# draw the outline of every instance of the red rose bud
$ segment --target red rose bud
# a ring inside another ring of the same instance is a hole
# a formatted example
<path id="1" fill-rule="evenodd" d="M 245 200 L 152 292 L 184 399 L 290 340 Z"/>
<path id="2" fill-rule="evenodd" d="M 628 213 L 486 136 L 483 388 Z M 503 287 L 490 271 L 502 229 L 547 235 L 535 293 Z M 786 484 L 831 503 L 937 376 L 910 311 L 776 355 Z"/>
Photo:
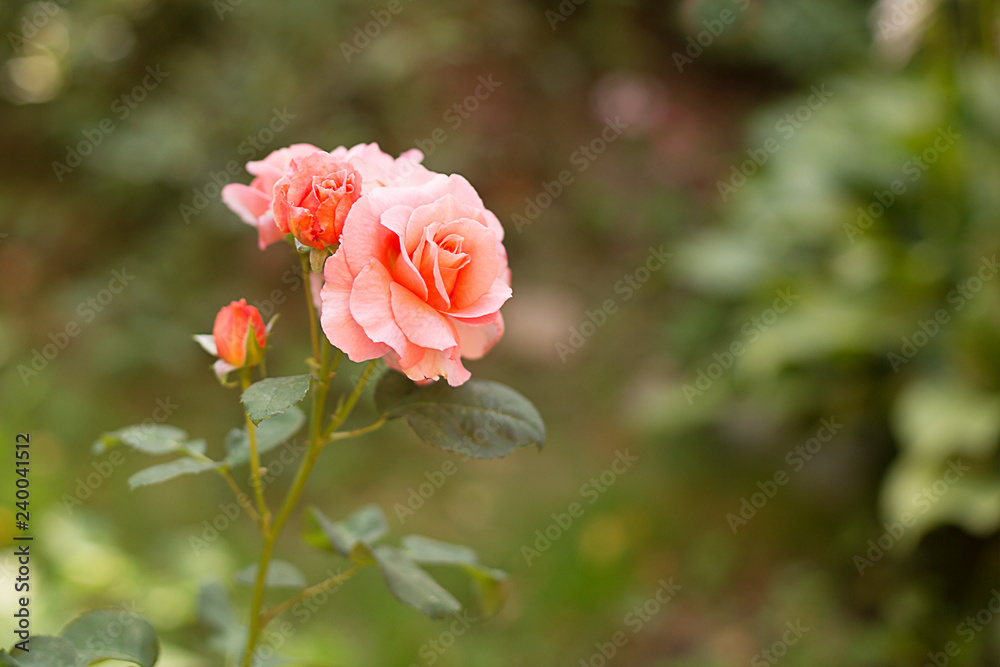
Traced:
<path id="1" fill-rule="evenodd" d="M 355 168 L 325 152 L 318 152 L 292 161 L 288 170 L 275 184 L 273 194 L 273 215 L 278 228 L 284 233 L 290 233 L 302 244 L 319 250 L 338 244 L 348 212 L 362 194 L 362 177 Z"/>
<path id="2" fill-rule="evenodd" d="M 237 368 L 255 366 L 262 360 L 267 339 L 266 329 L 260 313 L 256 307 L 247 305 L 246 300 L 242 299 L 222 308 L 216 317 L 213 329 L 213 334 L 219 358 Z M 253 335 L 249 335 L 252 327 Z"/>

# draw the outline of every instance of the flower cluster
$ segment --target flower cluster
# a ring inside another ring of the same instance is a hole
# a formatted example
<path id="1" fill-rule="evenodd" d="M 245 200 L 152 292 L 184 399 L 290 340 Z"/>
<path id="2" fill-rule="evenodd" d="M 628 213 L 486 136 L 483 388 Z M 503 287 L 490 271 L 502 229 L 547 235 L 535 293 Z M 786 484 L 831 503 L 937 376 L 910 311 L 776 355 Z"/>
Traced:
<path id="1" fill-rule="evenodd" d="M 243 220 L 257 229 L 260 249 L 282 239 L 292 239 L 300 249 L 324 260 L 319 302 L 321 326 L 329 341 L 356 362 L 379 358 L 416 381 L 444 378 L 455 387 L 471 377 L 461 360 L 481 358 L 498 340 L 505 329 L 499 307 L 511 296 L 510 275 L 500 222 L 485 206 L 473 187 L 462 176 L 437 174 L 420 165 L 424 155 L 413 149 L 394 159 L 373 143 L 326 151 L 309 144 L 296 144 L 273 152 L 263 160 L 247 163 L 247 170 L 255 177 L 249 185 L 231 184 L 222 189 L 223 201 Z M 246 340 L 246 326 L 232 334 L 220 333 L 218 321 L 215 334 L 218 351 L 220 338 Z M 254 359 L 231 355 L 230 365 Z"/>

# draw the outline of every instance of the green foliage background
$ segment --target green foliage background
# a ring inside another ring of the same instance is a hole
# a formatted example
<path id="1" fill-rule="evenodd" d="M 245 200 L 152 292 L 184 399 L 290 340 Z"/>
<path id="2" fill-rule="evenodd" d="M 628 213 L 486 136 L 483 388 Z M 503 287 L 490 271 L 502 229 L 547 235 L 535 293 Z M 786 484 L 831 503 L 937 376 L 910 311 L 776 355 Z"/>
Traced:
<path id="1" fill-rule="evenodd" d="M 393 154 L 423 142 L 429 169 L 465 174 L 504 223 L 514 280 L 505 338 L 486 359 L 469 364 L 475 376 L 503 381 L 533 399 L 548 422 L 548 446 L 495 461 L 465 461 L 422 444 L 399 424 L 325 452 L 305 499 L 335 518 L 371 501 L 385 508 L 395 537 L 414 531 L 475 546 L 484 562 L 511 572 L 512 597 L 499 617 L 472 625 L 443 653 L 426 648 L 449 630 L 388 597 L 373 571 L 350 581 L 281 647 L 304 664 L 435 665 L 578 665 L 621 630 L 630 638 L 610 665 L 747 665 L 798 619 L 811 630 L 781 658 L 782 665 L 921 665 L 952 640 L 962 648 L 952 665 L 999 665 L 1000 625 L 995 620 L 966 644 L 958 625 L 985 607 L 1000 585 L 1000 280 L 988 269 L 1000 246 L 1000 18 L 995 3 L 980 1 L 693 0 L 685 3 L 587 0 L 578 4 L 537 1 L 404 2 L 366 46 L 358 36 L 386 2 L 71 0 L 0 6 L 0 24 L 10 33 L 0 49 L 0 436 L 8 453 L 18 432 L 32 433 L 34 630 L 53 633 L 81 609 L 135 600 L 165 638 L 164 667 L 213 665 L 197 615 L 197 587 L 229 576 L 252 561 L 258 543 L 250 521 L 238 520 L 205 550 L 191 548 L 231 497 L 218 479 L 188 478 L 130 493 L 125 480 L 150 462 L 131 452 L 102 480 L 88 446 L 100 432 L 152 418 L 158 402 L 175 405 L 168 421 L 206 440 L 214 453 L 241 416 L 233 392 L 219 388 L 191 334 L 208 332 L 218 307 L 240 297 L 280 313 L 268 366 L 274 373 L 297 374 L 309 340 L 289 249 L 257 250 L 255 235 L 220 203 L 214 181 L 250 179 L 225 168 L 296 141 L 331 147 L 375 140 Z M 726 519 L 780 470 L 789 482 L 734 535 Z M 916 523 L 859 577 L 855 560 L 907 510 Z M 523 551 L 575 501 L 587 510 L 529 565 Z M 317 581 L 336 561 L 303 548 L 295 527 L 281 551 Z M 626 616 L 672 577 L 681 591 L 635 633 Z M 607 117 L 621 117 L 629 127 L 593 161 L 574 161 L 573 153 L 599 135 Z M 824 417 L 844 426 L 798 471 L 785 457 L 816 435 Z M 574 179 L 530 224 L 514 224 L 548 183 L 568 168 Z M 410 516 L 396 514 L 415 490 L 453 459 L 457 470 Z M 36 376 L 19 371 L 72 321 L 80 330 Z M 590 484 L 626 449 L 639 460 L 590 502 Z M 3 455 L 0 541 L 10 542 L 13 456 Z M 88 136 L 102 138 L 80 165 L 58 178 L 52 166 Z M 660 247 L 672 256 L 637 290 L 622 284 Z M 142 83 L 149 66 L 167 74 L 133 109 L 116 100 Z M 479 87 L 480 76 L 501 84 L 464 119 L 452 109 Z M 136 276 L 99 311 L 92 304 L 117 270 Z M 958 458 L 971 469 L 941 494 L 932 486 Z M 12 559 L 4 557 L 0 609 L 13 609 Z M 893 201 L 863 229 L 858 214 L 893 191 Z M 78 505 L 65 502 L 89 477 L 101 481 Z M 284 108 L 291 117 L 273 138 L 260 131 Z M 788 289 L 796 300 L 774 319 L 767 309 Z M 615 308 L 602 327 L 583 325 L 611 299 Z M 58 7 L 36 33 L 24 26 L 47 7 Z M 940 131 L 959 135 L 947 149 L 930 152 Z M 751 175 L 733 192 L 719 190 L 740 169 Z M 931 337 L 918 334 L 941 310 L 947 317 Z M 578 350 L 565 351 L 581 328 L 592 333 Z M 721 368 L 734 342 L 744 346 L 730 369 Z M 696 396 L 699 371 L 719 375 Z M 912 500 L 927 487 L 934 503 Z M 373 416 L 369 400 L 356 425 Z M 287 469 L 270 493 L 288 485 Z"/>

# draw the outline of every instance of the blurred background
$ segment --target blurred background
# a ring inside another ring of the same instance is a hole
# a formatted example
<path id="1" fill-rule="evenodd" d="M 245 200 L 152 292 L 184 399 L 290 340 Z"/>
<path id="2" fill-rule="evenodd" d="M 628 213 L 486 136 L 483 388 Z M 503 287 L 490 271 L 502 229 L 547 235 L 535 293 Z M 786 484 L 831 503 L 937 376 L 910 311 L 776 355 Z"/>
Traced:
<path id="1" fill-rule="evenodd" d="M 230 575 L 254 560 L 259 538 L 243 517 L 200 550 L 230 493 L 217 477 L 190 477 L 130 493 L 126 479 L 154 460 L 128 451 L 117 463 L 89 451 L 100 432 L 148 420 L 173 424 L 209 441 L 209 454 L 221 455 L 223 435 L 241 419 L 234 392 L 218 386 L 191 334 L 209 332 L 218 307 L 240 297 L 281 316 L 272 339 L 271 373 L 296 374 L 309 346 L 302 296 L 288 246 L 257 250 L 255 233 L 220 203 L 220 184 L 250 181 L 242 164 L 295 141 L 331 148 L 374 140 L 392 154 L 417 146 L 432 170 L 466 175 L 505 226 L 514 287 L 504 340 L 471 372 L 512 385 L 536 403 L 548 424 L 548 444 L 494 461 L 467 461 L 422 444 L 399 423 L 325 452 L 305 496 L 333 518 L 373 501 L 389 515 L 392 539 L 413 532 L 474 546 L 484 562 L 510 572 L 511 597 L 500 615 L 454 631 L 391 599 L 374 570 L 349 581 L 280 647 L 299 664 L 473 666 L 1000 665 L 1000 288 L 997 259 L 1000 243 L 1000 11 L 993 0 L 700 0 L 661 2 L 586 0 L 258 2 L 253 0 L 53 0 L 0 5 L 0 148 L 0 427 L 3 450 L 0 542 L 11 544 L 14 434 L 32 433 L 33 631 L 52 634 L 84 608 L 133 602 L 152 619 L 164 639 L 163 667 L 220 665 L 198 620 L 198 587 L 219 580 L 245 605 L 249 594 Z M 279 551 L 317 581 L 340 562 L 304 548 L 295 522 Z M 2 615 L 14 609 L 10 548 L 0 559 Z M 449 461 L 458 469 L 419 505 L 412 494 Z M 368 424 L 374 410 L 366 398 L 350 423 Z M 272 484 L 272 497 L 289 485 L 288 468 Z M 574 502 L 585 509 L 567 525 L 561 517 Z M 443 580 L 461 596 L 462 581 Z"/>

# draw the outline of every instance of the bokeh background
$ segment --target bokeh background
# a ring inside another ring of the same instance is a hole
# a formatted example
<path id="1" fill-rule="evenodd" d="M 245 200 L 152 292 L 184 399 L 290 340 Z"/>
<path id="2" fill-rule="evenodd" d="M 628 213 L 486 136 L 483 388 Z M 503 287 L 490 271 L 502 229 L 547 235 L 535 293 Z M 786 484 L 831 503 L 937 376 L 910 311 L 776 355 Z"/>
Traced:
<path id="1" fill-rule="evenodd" d="M 198 620 L 198 587 L 221 580 L 244 605 L 249 594 L 229 578 L 253 559 L 258 542 L 250 521 L 238 520 L 205 550 L 191 548 L 230 493 L 217 477 L 193 477 L 130 493 L 127 476 L 154 462 L 134 452 L 91 486 L 108 455 L 93 457 L 89 445 L 103 431 L 154 418 L 161 403 L 172 404 L 167 422 L 207 439 L 214 454 L 240 415 L 233 391 L 218 386 L 191 334 L 209 332 L 217 308 L 239 297 L 280 314 L 269 365 L 273 373 L 295 374 L 307 352 L 306 321 L 287 246 L 258 251 L 254 233 L 220 203 L 219 183 L 250 181 L 242 163 L 295 141 L 330 147 L 374 140 L 393 154 L 419 145 L 431 170 L 465 174 L 504 223 L 514 280 L 504 340 L 472 372 L 516 387 L 537 404 L 548 425 L 547 446 L 494 461 L 465 461 L 422 444 L 399 424 L 325 452 L 305 497 L 335 518 L 371 501 L 387 510 L 394 538 L 413 531 L 475 546 L 483 561 L 510 572 L 511 596 L 503 612 L 449 639 L 448 628 L 391 599 L 374 570 L 352 579 L 281 647 L 297 664 L 499 666 L 927 665 L 1000 665 L 1000 601 L 1000 281 L 995 263 L 1000 244 L 1000 13 L 992 0 L 693 0 L 682 2 L 563 0 L 261 2 L 254 0 L 58 0 L 0 5 L 0 148 L 0 430 L 4 447 L 0 539 L 10 544 L 13 434 L 32 433 L 34 632 L 51 634 L 82 609 L 133 601 L 153 620 L 164 640 L 164 667 L 220 665 Z M 303 547 L 296 523 L 279 551 L 316 581 L 339 562 Z M 413 515 L 400 520 L 396 508 L 450 458 L 458 469 Z M 581 488 L 625 451 L 638 460 L 596 497 Z M 680 590 L 636 627 L 634 612 L 672 578 Z M 0 604 L 6 617 L 13 603 L 11 550 L 4 550 Z M 574 501 L 586 509 L 568 528 L 550 528 Z M 542 195 L 564 169 L 573 179 L 554 199 Z M 526 553 L 546 530 L 559 535 L 535 558 Z M 599 650 L 620 631 L 628 641 L 607 660 Z M 118 294 L 107 291 L 116 270 L 134 276 Z M 780 645 L 788 623 L 809 629 L 792 644 Z M 670 256 L 655 271 L 643 271 L 652 248 Z M 351 423 L 363 426 L 373 415 L 367 398 Z M 288 486 L 290 469 L 274 483 L 272 494 Z"/>

